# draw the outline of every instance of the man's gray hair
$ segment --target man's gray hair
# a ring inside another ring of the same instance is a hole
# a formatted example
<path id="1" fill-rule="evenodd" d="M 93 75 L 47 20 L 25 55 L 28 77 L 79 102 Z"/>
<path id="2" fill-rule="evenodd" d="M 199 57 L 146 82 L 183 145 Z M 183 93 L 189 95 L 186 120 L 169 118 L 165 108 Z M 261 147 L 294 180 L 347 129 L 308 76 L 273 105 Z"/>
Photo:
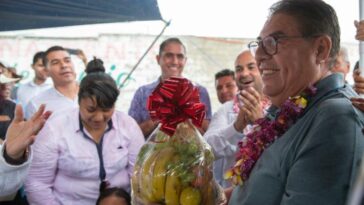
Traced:
<path id="1" fill-rule="evenodd" d="M 343 60 L 347 63 L 350 63 L 349 58 L 348 51 L 346 47 L 341 46 L 340 48 L 339 55 L 342 56 Z"/>

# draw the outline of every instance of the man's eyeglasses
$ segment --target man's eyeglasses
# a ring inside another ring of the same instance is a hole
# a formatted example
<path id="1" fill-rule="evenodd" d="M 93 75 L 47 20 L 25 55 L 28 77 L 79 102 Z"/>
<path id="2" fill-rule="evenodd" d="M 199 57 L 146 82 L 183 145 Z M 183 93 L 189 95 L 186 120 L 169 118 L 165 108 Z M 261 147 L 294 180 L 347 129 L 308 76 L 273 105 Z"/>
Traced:
<path id="1" fill-rule="evenodd" d="M 267 36 L 262 39 L 260 39 L 253 41 L 248 44 L 248 48 L 254 56 L 259 46 L 262 46 L 263 49 L 266 54 L 272 56 L 276 54 L 278 49 L 277 50 L 279 40 L 282 39 L 302 38 L 307 38 L 309 37 L 301 36 Z M 314 36 L 308 36 L 311 37 L 316 37 Z"/>

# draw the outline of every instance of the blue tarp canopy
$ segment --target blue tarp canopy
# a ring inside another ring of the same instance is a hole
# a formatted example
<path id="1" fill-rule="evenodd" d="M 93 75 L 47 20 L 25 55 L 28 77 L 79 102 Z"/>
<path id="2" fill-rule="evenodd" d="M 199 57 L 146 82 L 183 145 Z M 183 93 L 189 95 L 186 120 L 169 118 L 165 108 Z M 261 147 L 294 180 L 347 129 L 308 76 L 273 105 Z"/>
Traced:
<path id="1" fill-rule="evenodd" d="M 30 29 L 56 27 L 78 25 L 119 22 L 136 21 L 162 20 L 158 6 L 157 0 L 0 0 L 0 31 L 9 31 Z"/>

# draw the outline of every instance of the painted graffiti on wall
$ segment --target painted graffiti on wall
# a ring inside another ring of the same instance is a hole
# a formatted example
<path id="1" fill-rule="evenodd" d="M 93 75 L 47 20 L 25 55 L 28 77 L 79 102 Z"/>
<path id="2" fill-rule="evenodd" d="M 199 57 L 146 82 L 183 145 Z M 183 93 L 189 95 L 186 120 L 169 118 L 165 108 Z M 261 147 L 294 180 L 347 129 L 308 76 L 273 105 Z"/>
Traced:
<path id="1" fill-rule="evenodd" d="M 23 76 L 20 84 L 31 81 L 34 77 L 34 73 L 31 67 L 33 55 L 39 51 L 45 50 L 52 46 L 57 45 L 67 48 L 79 49 L 83 50 L 88 59 L 91 60 L 94 56 L 103 60 L 105 64 L 106 72 L 114 78 L 117 84 L 121 89 L 121 94 L 116 107 L 127 112 L 132 97 L 136 89 L 141 85 L 154 80 L 159 77 L 159 70 L 155 61 L 155 57 L 158 48 L 154 46 L 133 74 L 127 80 L 126 78 L 134 66 L 153 40 L 154 36 L 109 35 L 102 35 L 97 38 L 52 38 L 46 37 L 42 38 L 26 37 L 0 37 L 0 61 L 17 69 L 17 73 Z M 80 81 L 85 75 L 84 69 L 85 65 L 77 56 L 71 55 L 77 75 L 77 80 Z M 125 80 L 125 84 L 121 85 Z"/>
<path id="2" fill-rule="evenodd" d="M 106 70 L 115 80 L 119 87 L 123 82 L 135 65 L 154 39 L 156 36 L 148 35 L 107 34 L 91 38 L 63 38 L 41 37 L 22 36 L 0 37 L 0 61 L 17 68 L 17 72 L 23 76 L 23 80 L 19 83 L 25 83 L 31 80 L 34 76 L 31 66 L 33 55 L 37 52 L 48 48 L 55 45 L 59 45 L 67 48 L 78 49 L 82 49 L 90 61 L 95 56 L 104 60 Z M 216 111 L 220 105 L 217 99 L 214 84 L 214 74 L 224 68 L 234 69 L 234 62 L 236 57 L 242 50 L 247 49 L 246 44 L 253 39 L 237 39 L 211 38 L 187 36 L 179 36 L 186 47 L 188 60 L 183 72 L 183 76 L 206 87 L 209 93 L 212 105 L 213 111 Z M 160 70 L 155 57 L 158 53 L 159 45 L 167 36 L 160 38 L 143 60 L 130 78 L 129 77 L 122 88 L 116 107 L 121 110 L 127 112 L 134 93 L 139 86 L 155 81 L 160 76 Z M 84 70 L 85 66 L 81 60 L 72 54 L 72 59 L 74 63 L 78 82 L 85 76 Z M 358 56 L 357 53 L 357 45 L 353 44 L 343 44 L 348 48 L 351 62 L 353 66 Z"/>

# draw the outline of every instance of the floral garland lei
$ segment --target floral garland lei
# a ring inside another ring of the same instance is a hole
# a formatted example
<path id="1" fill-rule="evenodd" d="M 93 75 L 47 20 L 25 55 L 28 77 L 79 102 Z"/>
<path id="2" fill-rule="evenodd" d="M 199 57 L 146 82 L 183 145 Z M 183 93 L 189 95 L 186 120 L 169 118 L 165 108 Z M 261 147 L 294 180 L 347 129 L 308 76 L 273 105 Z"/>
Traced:
<path id="1" fill-rule="evenodd" d="M 312 86 L 308 86 L 299 96 L 291 97 L 284 102 L 274 121 L 266 117 L 257 120 L 252 131 L 238 143 L 239 150 L 236 157 L 236 162 L 234 166 L 225 173 L 224 178 L 232 181 L 233 185 L 242 185 L 248 178 L 252 169 L 264 150 L 270 146 L 274 141 L 285 133 L 296 121 L 300 117 L 307 106 L 308 100 L 307 98 L 313 96 L 316 92 L 316 88 Z"/>

